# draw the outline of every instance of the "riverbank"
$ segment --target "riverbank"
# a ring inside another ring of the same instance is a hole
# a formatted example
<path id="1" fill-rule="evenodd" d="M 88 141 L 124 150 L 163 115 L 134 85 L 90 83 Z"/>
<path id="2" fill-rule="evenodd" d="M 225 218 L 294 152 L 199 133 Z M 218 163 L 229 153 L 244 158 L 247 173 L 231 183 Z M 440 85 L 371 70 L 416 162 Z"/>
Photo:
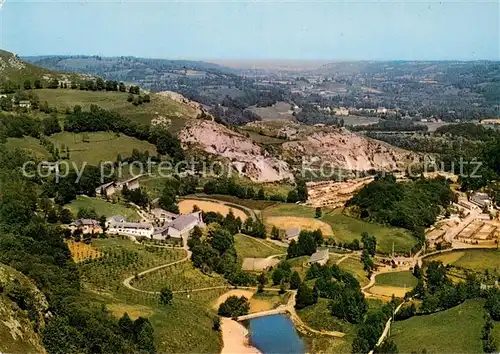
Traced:
<path id="1" fill-rule="evenodd" d="M 232 354 L 236 353 L 241 354 L 262 354 L 257 348 L 253 347 L 249 344 L 249 332 L 244 326 L 237 322 L 228 318 L 221 317 L 221 327 L 223 342 L 223 346 L 221 354 Z"/>

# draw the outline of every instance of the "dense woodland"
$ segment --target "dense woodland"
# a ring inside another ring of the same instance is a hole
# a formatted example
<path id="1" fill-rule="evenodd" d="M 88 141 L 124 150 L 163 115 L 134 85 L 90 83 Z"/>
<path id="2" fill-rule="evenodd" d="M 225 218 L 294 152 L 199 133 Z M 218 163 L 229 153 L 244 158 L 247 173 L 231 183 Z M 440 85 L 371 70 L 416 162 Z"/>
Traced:
<path id="1" fill-rule="evenodd" d="M 18 151 L 8 151 L 0 144 L 0 222 L 0 262 L 11 266 L 31 278 L 47 298 L 52 316 L 47 318 L 45 327 L 41 328 L 37 327 L 42 337 L 44 346 L 49 353 L 63 353 L 78 352 L 85 353 L 108 352 L 155 352 L 152 327 L 147 319 L 141 318 L 135 321 L 125 318 L 118 321 L 99 304 L 95 303 L 82 293 L 82 286 L 78 271 L 70 256 L 70 252 L 63 241 L 64 237 L 62 229 L 50 225 L 45 214 L 38 211 L 43 210 L 44 200 L 38 192 L 41 188 L 39 181 L 25 179 L 19 169 L 29 157 Z M 29 300 L 29 294 L 26 289 L 20 289 L 15 299 L 21 307 L 28 310 L 35 302 Z"/>
<path id="2" fill-rule="evenodd" d="M 361 189 L 351 200 L 346 203 L 346 207 L 351 207 L 354 212 L 364 219 L 407 229 L 413 231 L 423 242 L 423 229 L 433 224 L 443 208 L 447 207 L 455 200 L 455 196 L 449 186 L 449 182 L 440 178 L 432 180 L 420 178 L 413 181 L 397 183 L 393 175 L 379 176 L 372 182 Z"/>

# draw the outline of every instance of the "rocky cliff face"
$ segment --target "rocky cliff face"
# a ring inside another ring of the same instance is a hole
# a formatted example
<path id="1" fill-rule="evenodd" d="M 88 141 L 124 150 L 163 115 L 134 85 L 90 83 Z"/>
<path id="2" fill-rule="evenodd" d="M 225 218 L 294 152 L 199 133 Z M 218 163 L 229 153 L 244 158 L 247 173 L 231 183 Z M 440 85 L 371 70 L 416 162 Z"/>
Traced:
<path id="1" fill-rule="evenodd" d="M 47 314 L 48 304 L 42 292 L 26 277 L 12 268 L 0 263 L 0 353 L 45 353 L 39 333 L 45 324 L 45 317 Z"/>
<path id="2" fill-rule="evenodd" d="M 364 137 L 353 133 L 345 129 L 330 129 L 315 132 L 296 141 L 285 142 L 282 146 L 284 152 L 298 159 L 303 158 L 316 164 L 327 163 L 334 167 L 348 170 L 361 171 L 366 171 L 372 169 L 386 171 L 392 171 L 405 168 L 410 162 L 419 160 L 421 158 L 417 154 L 391 146 L 391 145 Z"/>
<path id="3" fill-rule="evenodd" d="M 243 135 L 235 132 L 217 123 L 210 121 L 200 120 L 191 123 L 180 132 L 179 136 L 184 148 L 193 147 L 197 147 L 208 153 L 213 154 L 228 159 L 234 168 L 247 177 L 256 182 L 271 182 L 285 180 L 293 180 L 293 176 L 285 162 L 262 151 L 261 147 L 250 139 Z"/>

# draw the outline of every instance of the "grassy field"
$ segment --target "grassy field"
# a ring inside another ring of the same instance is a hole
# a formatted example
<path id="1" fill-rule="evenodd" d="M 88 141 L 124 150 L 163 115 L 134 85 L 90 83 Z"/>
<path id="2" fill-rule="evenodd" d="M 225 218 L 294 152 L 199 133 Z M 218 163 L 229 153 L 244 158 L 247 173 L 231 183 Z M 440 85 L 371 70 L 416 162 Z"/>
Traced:
<path id="1" fill-rule="evenodd" d="M 384 273 L 376 276 L 376 285 L 384 286 L 403 287 L 407 288 L 416 286 L 417 282 L 417 278 L 414 277 L 410 271 L 404 271 L 400 272 Z"/>
<path id="2" fill-rule="evenodd" d="M 182 259 L 185 255 L 185 251 L 178 249 L 170 249 L 147 246 L 137 244 L 128 239 L 114 238 L 109 238 L 105 239 L 93 239 L 92 246 L 98 248 L 103 254 L 103 258 L 86 263 L 80 263 L 79 268 L 86 283 L 91 284 L 93 288 L 108 290 L 121 287 L 121 282 L 129 276 L 152 267 Z"/>
<path id="3" fill-rule="evenodd" d="M 339 265 L 340 268 L 353 274 L 356 278 L 360 284 L 362 286 L 363 286 L 369 283 L 369 279 L 367 278 L 367 274 L 363 269 L 363 264 L 359 261 L 361 260 L 353 258 L 349 258 L 345 260 Z"/>
<path id="4" fill-rule="evenodd" d="M 115 161 L 118 154 L 124 158 L 132 155 L 133 148 L 141 152 L 149 151 L 150 155 L 157 155 L 156 147 L 150 143 L 123 135 L 119 135 L 109 132 L 104 132 L 82 133 L 78 134 L 74 133 L 63 132 L 52 135 L 49 138 L 60 150 L 63 144 L 70 149 L 70 160 L 81 166 L 84 162 L 91 165 L 95 165 L 102 161 Z M 89 142 L 83 142 L 84 133 L 89 138 Z"/>
<path id="5" fill-rule="evenodd" d="M 392 252 L 393 242 L 395 252 L 400 253 L 409 253 L 412 247 L 416 244 L 416 240 L 405 230 L 367 222 L 341 214 L 341 209 L 337 209 L 323 216 L 321 220 L 328 223 L 333 228 L 334 237 L 337 241 L 350 242 L 356 238 L 360 240 L 363 232 L 376 236 L 377 240 L 377 252 L 385 254 Z"/>
<path id="6" fill-rule="evenodd" d="M 137 213 L 134 208 L 129 208 L 121 204 L 117 203 L 108 202 L 102 199 L 86 197 L 84 196 L 77 196 L 77 199 L 73 200 L 70 204 L 65 205 L 73 214 L 76 218 L 77 213 L 80 208 L 94 209 L 98 215 L 105 215 L 106 217 L 110 217 L 116 215 L 122 215 L 126 217 L 128 221 L 139 221 L 140 219 Z"/>
<path id="7" fill-rule="evenodd" d="M 141 279 L 132 281 L 132 284 L 139 289 L 151 291 L 158 291 L 167 286 L 173 291 L 182 290 L 187 290 L 225 285 L 226 281 L 221 276 L 214 273 L 210 275 L 206 275 L 196 268 L 189 262 L 185 262 L 144 275 Z"/>
<path id="8" fill-rule="evenodd" d="M 409 253 L 412 247 L 416 244 L 416 240 L 405 230 L 373 223 L 369 223 L 362 220 L 347 216 L 343 214 L 341 208 L 331 211 L 323 210 L 323 216 L 315 221 L 321 221 L 328 224 L 331 228 L 333 232 L 333 238 L 338 242 L 351 242 L 355 239 L 361 240 L 361 233 L 366 232 L 377 237 L 377 252 L 385 254 L 392 252 L 393 242 L 395 252 L 400 253 Z M 314 218 L 315 214 L 315 208 L 308 207 L 294 204 L 280 204 L 266 209 L 263 212 L 264 217 L 287 216 Z"/>
<path id="9" fill-rule="evenodd" d="M 286 248 L 280 247 L 268 241 L 255 238 L 241 234 L 237 234 L 235 237 L 235 247 L 238 255 L 240 259 L 249 258 L 265 258 L 274 255 L 283 253 L 286 254 Z"/>
<path id="10" fill-rule="evenodd" d="M 43 160 L 50 159 L 51 155 L 39 142 L 39 140 L 32 137 L 25 137 L 23 138 L 8 138 L 7 140 L 6 147 L 9 149 L 13 149 L 18 148 L 23 150 L 28 153 L 32 154 L 35 158 Z"/>
<path id="11" fill-rule="evenodd" d="M 308 351 L 313 353 L 317 352 L 332 353 L 351 353 L 352 342 L 355 337 L 356 326 L 331 315 L 328 306 L 329 300 L 320 298 L 317 304 L 298 310 L 297 313 L 302 320 L 308 325 L 317 330 L 324 330 L 345 332 L 346 336 L 342 339 L 335 339 L 326 336 L 312 335 L 303 337 L 308 346 Z"/>
<path id="12" fill-rule="evenodd" d="M 484 323 L 484 311 L 483 306 L 484 302 L 481 300 L 469 300 L 464 303 L 451 309 L 434 314 L 414 317 L 407 320 L 395 322 L 392 327 L 391 334 L 391 338 L 396 344 L 400 352 L 405 353 L 416 352 L 420 353 L 425 349 L 427 353 L 441 353 L 444 351 L 451 353 L 482 353 L 481 333 Z"/>
<path id="13" fill-rule="evenodd" d="M 500 250 L 492 249 L 490 250 L 472 250 L 453 252 L 429 258 L 425 261 L 432 260 L 440 260 L 444 263 L 451 264 L 460 267 L 476 270 L 482 270 L 495 271 L 500 272 Z"/>
<path id="14" fill-rule="evenodd" d="M 47 101 L 51 107 L 56 107 L 59 112 L 63 112 L 68 108 L 72 109 L 76 105 L 80 105 L 84 110 L 88 110 L 91 104 L 95 104 L 105 109 L 115 111 L 132 120 L 143 123 L 148 123 L 153 119 L 161 115 L 171 120 L 171 130 L 178 130 L 182 128 L 186 122 L 185 118 L 196 118 L 196 112 L 193 108 L 170 99 L 156 94 L 150 94 L 151 102 L 136 106 L 127 101 L 128 93 L 114 92 L 100 92 L 60 89 L 53 90 L 49 89 L 36 90 L 41 102 Z"/>

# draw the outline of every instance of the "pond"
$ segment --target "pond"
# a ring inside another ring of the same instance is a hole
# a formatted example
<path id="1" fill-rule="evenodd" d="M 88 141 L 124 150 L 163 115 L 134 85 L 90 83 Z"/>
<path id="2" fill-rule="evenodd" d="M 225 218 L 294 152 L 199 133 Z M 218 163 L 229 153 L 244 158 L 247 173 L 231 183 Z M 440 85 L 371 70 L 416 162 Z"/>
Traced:
<path id="1" fill-rule="evenodd" d="M 248 324 L 251 344 L 265 354 L 289 353 L 304 354 L 305 352 L 305 346 L 298 334 L 292 321 L 286 315 L 274 315 L 251 319 Z"/>

